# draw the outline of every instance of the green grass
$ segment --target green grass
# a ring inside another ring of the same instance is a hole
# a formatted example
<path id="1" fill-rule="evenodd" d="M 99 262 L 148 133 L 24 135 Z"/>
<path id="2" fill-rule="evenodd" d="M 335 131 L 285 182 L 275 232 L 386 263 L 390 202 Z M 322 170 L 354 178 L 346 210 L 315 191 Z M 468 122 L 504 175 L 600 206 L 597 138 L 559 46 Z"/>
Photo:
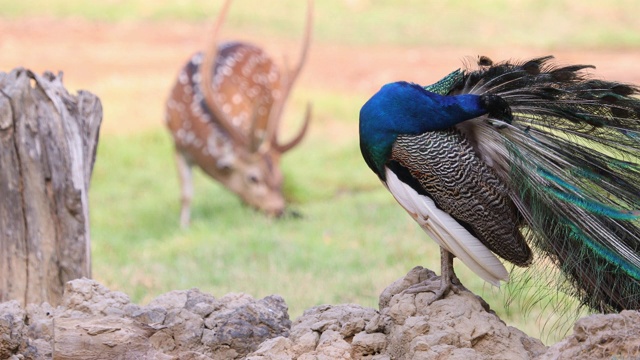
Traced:
<path id="1" fill-rule="evenodd" d="M 372 192 L 358 192 L 360 184 L 377 182 L 362 166 L 353 166 L 357 148 L 346 146 L 327 153 L 325 165 L 316 159 L 305 168 L 293 166 L 290 160 L 285 170 L 289 179 L 296 178 L 295 192 L 316 194 L 306 197 L 298 194 L 298 203 L 292 206 L 303 213 L 303 217 L 271 220 L 241 205 L 237 199 L 221 187 L 199 173 L 196 179 L 196 198 L 193 205 L 193 223 L 189 230 L 183 231 L 178 228 L 179 194 L 168 136 L 163 132 L 154 131 L 140 135 L 108 138 L 101 141 L 91 189 L 92 229 L 95 277 L 107 284 L 130 293 L 134 300 L 145 302 L 162 292 L 180 288 L 199 287 L 219 295 L 232 291 L 243 291 L 259 297 L 278 292 L 286 297 L 303 298 L 291 303 L 292 313 L 299 315 L 304 308 L 318 304 L 357 301 L 364 295 L 368 298 L 366 305 L 371 306 L 379 289 L 404 272 L 391 255 L 382 250 L 388 248 L 399 226 L 411 226 L 381 186 Z M 392 246 L 395 256 L 417 255 L 409 249 L 410 243 L 399 242 Z M 399 271 L 379 282 L 376 268 L 396 267 Z M 353 176 L 361 180 L 352 183 L 345 175 L 345 168 L 354 168 Z M 375 257 L 363 256 L 370 247 L 380 249 Z M 361 283 L 356 292 L 351 291 L 354 281 Z M 325 189 L 317 192 L 307 190 L 319 185 Z M 324 176 L 318 176 L 317 166 L 322 167 Z M 385 225 L 385 219 L 395 219 L 390 226 Z"/>
<path id="2" fill-rule="evenodd" d="M 471 1 L 406 0 L 401 2 L 393 0 L 324 0 L 316 1 L 315 38 L 323 42 L 354 44 L 387 44 L 465 46 L 532 46 L 553 48 L 578 47 L 634 47 L 640 45 L 640 24 L 637 20 L 638 3 L 634 0 L 578 0 L 556 1 L 526 0 L 520 1 L 498 0 Z M 0 16 L 11 18 L 30 16 L 63 17 L 115 22 L 126 21 L 210 21 L 220 8 L 222 1 L 197 0 L 193 1 L 115 0 L 108 1 L 88 0 L 0 0 Z M 246 32 L 297 39 L 302 22 L 306 2 L 299 0 L 282 0 L 270 6 L 261 6 L 261 0 L 239 0 L 234 2 L 227 27 Z"/>

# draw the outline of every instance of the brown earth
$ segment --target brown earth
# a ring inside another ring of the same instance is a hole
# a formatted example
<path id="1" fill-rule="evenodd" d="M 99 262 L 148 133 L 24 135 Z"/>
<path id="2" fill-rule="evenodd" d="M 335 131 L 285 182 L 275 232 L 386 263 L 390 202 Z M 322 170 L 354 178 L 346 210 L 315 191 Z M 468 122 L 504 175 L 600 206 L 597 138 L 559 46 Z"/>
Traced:
<path id="1" fill-rule="evenodd" d="M 188 56 L 204 46 L 209 24 L 135 22 L 114 24 L 90 22 L 78 19 L 60 20 L 38 18 L 19 20 L 0 19 L 0 71 L 6 72 L 20 66 L 39 72 L 46 70 L 64 72 L 66 87 L 71 90 L 86 89 L 95 93 L 102 99 L 105 109 L 104 133 L 125 133 L 162 125 L 163 103 L 178 71 Z M 434 81 L 460 66 L 468 56 L 487 55 L 495 60 L 516 59 L 553 54 L 560 63 L 588 63 L 596 66 L 595 75 L 611 80 L 640 83 L 640 53 L 637 49 L 603 50 L 542 49 L 508 46 L 498 46 L 494 48 L 450 47 L 349 46 L 324 43 L 313 43 L 308 63 L 299 82 L 298 89 L 332 91 L 366 96 L 374 92 L 383 84 L 391 81 L 406 80 L 426 84 Z M 262 41 L 254 35 L 240 34 L 225 30 L 224 37 L 257 41 L 279 61 L 279 54 L 285 52 L 293 59 L 297 58 L 298 43 L 290 41 Z M 317 110 L 322 117 L 322 108 Z"/>

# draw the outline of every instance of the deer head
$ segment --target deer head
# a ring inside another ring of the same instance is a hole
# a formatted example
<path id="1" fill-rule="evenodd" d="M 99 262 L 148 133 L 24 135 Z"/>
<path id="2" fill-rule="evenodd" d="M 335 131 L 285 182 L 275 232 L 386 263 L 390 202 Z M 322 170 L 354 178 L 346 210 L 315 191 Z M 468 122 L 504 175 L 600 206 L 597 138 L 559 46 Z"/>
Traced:
<path id="1" fill-rule="evenodd" d="M 193 193 L 191 178 L 191 166 L 196 165 L 237 195 L 247 204 L 270 215 L 279 216 L 285 209 L 285 201 L 282 191 L 283 177 L 280 168 L 280 158 L 282 154 L 298 145 L 306 133 L 310 117 L 310 105 L 307 106 L 303 124 L 299 132 L 287 143 L 281 143 L 277 137 L 284 107 L 294 84 L 306 59 L 310 41 L 313 13 L 312 0 L 308 0 L 308 11 L 300 58 L 294 68 L 285 67 L 281 73 L 276 64 L 258 47 L 244 42 L 217 43 L 217 35 L 230 5 L 229 0 L 223 6 L 214 27 L 211 44 L 204 53 L 195 54 L 182 69 L 167 101 L 166 110 L 167 125 L 174 139 L 182 195 L 181 226 L 187 226 L 190 218 L 190 205 Z"/>

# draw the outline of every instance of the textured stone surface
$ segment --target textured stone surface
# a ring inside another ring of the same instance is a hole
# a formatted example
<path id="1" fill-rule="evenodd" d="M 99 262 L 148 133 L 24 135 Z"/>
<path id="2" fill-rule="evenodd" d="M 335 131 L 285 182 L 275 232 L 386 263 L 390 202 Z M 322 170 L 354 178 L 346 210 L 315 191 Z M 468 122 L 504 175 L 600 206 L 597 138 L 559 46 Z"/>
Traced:
<path id="1" fill-rule="evenodd" d="M 468 292 L 450 293 L 444 298 L 427 305 L 433 293 L 426 292 L 414 294 L 403 291 L 415 284 L 440 281 L 432 271 L 417 267 L 388 287 L 380 296 L 380 310 L 349 304 L 319 306 L 309 309 L 292 324 L 288 317 L 286 303 L 278 296 L 270 296 L 257 300 L 245 294 L 230 294 L 217 298 L 198 290 L 174 291 L 161 295 L 145 306 L 133 305 L 126 294 L 112 291 L 92 280 L 80 279 L 66 284 L 62 305 L 54 309 L 47 304 L 29 305 L 25 310 L 16 301 L 0 303 L 0 359 L 85 359 L 94 358 L 127 359 L 131 358 L 208 360 L 213 359 L 285 360 L 338 359 L 367 359 L 371 360 L 412 359 L 630 359 L 640 357 L 640 312 L 627 310 L 619 314 L 593 315 L 579 320 L 574 327 L 574 333 L 549 348 L 515 328 L 505 325 L 488 307 L 482 299 Z"/>
<path id="2" fill-rule="evenodd" d="M 487 311 L 487 305 L 478 297 L 468 292 L 450 293 L 446 298 L 427 305 L 433 293 L 408 294 L 402 291 L 413 285 L 425 281 L 440 281 L 431 271 L 421 268 L 415 268 L 406 276 L 390 285 L 380 297 L 381 311 L 353 305 L 320 306 L 308 310 L 294 322 L 289 339 L 278 339 L 277 346 L 274 340 L 262 344 L 258 350 L 249 355 L 249 359 L 378 359 L 533 359 L 546 351 L 546 347 L 538 340 L 529 337 L 517 329 L 507 326 L 494 314 Z"/>
<path id="3" fill-rule="evenodd" d="M 619 314 L 610 314 L 606 315 L 596 314 L 578 320 L 574 326 L 574 333 L 550 347 L 540 360 L 563 359 L 640 359 L 640 311 L 623 311 Z"/>
<path id="4" fill-rule="evenodd" d="M 30 304 L 25 311 L 14 301 L 0 304 L 0 359 L 20 357 L 27 359 L 86 359 L 101 358 L 120 359 L 139 358 L 162 359 L 231 359 L 242 358 L 266 340 L 280 336 L 288 336 L 291 323 L 284 300 L 278 296 L 271 296 L 258 300 L 244 294 L 230 294 L 218 299 L 195 289 L 183 291 L 172 291 L 153 300 L 146 306 L 133 305 L 126 294 L 110 290 L 94 281 L 86 278 L 67 282 L 61 305 L 55 309 L 45 303 L 41 305 Z"/>

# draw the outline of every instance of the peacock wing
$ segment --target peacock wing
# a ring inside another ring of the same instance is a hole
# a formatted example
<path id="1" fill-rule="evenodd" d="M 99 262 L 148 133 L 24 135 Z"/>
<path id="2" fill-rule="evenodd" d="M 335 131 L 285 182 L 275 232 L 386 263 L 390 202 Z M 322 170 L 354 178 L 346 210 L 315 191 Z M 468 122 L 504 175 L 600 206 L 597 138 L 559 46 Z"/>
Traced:
<path id="1" fill-rule="evenodd" d="M 518 229 L 520 219 L 505 187 L 488 166 L 475 155 L 474 150 L 461 134 L 453 130 L 446 130 L 413 136 L 404 135 L 398 137 L 393 147 L 391 158 L 387 165 L 390 171 L 403 184 L 404 192 L 413 191 L 410 196 L 403 196 L 413 199 L 418 198 L 420 203 L 428 203 L 427 210 L 419 211 L 421 207 L 406 205 L 409 201 L 398 195 L 401 191 L 394 189 L 392 178 L 387 178 L 387 185 L 396 198 L 414 217 L 421 216 L 423 220 L 416 219 L 421 225 L 441 246 L 454 254 L 473 270 L 480 275 L 476 268 L 491 269 L 500 274 L 497 278 L 506 278 L 506 270 L 493 253 L 515 264 L 522 266 L 529 265 L 531 258 L 531 252 Z M 439 221 L 445 214 L 447 221 Z"/>

